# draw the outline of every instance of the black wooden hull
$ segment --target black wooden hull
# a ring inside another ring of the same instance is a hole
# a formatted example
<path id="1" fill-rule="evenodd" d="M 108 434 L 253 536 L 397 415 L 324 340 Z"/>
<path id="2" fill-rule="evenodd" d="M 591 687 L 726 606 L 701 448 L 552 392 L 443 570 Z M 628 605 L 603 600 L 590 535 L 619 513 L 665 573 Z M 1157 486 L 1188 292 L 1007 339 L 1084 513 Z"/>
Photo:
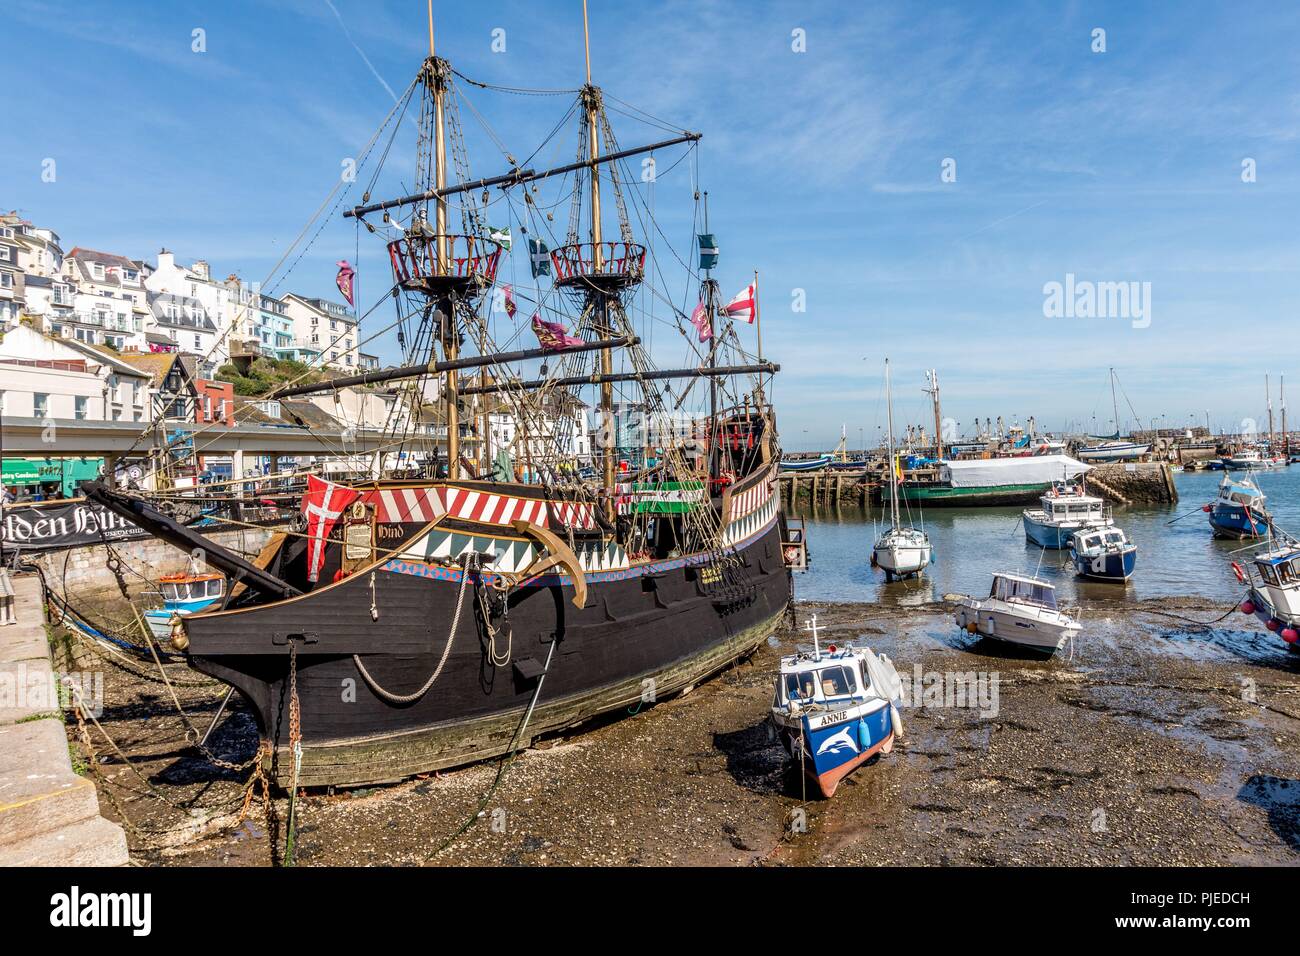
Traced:
<path id="1" fill-rule="evenodd" d="M 357 785 L 398 780 L 417 773 L 466 763 L 507 752 L 537 688 L 537 678 L 553 642 L 558 642 L 521 747 L 540 734 L 571 727 L 596 715 L 673 694 L 752 652 L 773 631 L 791 599 L 790 575 L 782 560 L 778 519 L 726 552 L 734 559 L 720 582 L 707 556 L 695 556 L 588 576 L 587 602 L 581 610 L 572 605 L 573 589 L 554 576 L 514 590 L 505 627 L 497 619 L 496 658 L 510 661 L 494 667 L 472 584 L 465 589 L 464 604 L 445 665 L 433 685 L 418 700 L 398 704 L 374 690 L 353 661 L 358 654 L 374 682 L 395 697 L 421 689 L 443 656 L 461 588 L 458 572 L 393 560 L 296 599 L 188 618 L 186 627 L 194 667 L 236 687 L 251 704 L 263 735 L 277 747 L 276 775 L 283 786 L 289 783 L 287 682 L 290 644 L 296 646 L 303 752 L 300 785 Z"/>

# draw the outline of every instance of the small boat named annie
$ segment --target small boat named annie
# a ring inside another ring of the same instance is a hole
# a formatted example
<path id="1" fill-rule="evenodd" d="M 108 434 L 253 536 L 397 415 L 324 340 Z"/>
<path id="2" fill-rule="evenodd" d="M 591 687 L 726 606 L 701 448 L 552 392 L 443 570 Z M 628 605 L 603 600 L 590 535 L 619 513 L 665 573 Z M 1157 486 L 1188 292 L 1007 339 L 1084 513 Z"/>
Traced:
<path id="1" fill-rule="evenodd" d="M 877 753 L 888 754 L 903 731 L 897 704 L 902 698 L 902 682 L 889 658 L 866 647 L 832 645 L 821 651 L 815 614 L 806 626 L 813 636 L 813 653 L 800 653 L 782 658 L 771 711 L 774 724 L 790 757 L 801 762 L 804 774 L 816 784 L 822 796 L 829 799 L 846 776 Z"/>
<path id="2" fill-rule="evenodd" d="M 959 601 L 955 623 L 969 632 L 1049 654 L 1059 649 L 1067 640 L 1080 632 L 1081 627 L 1075 619 L 1057 607 L 1054 585 L 1037 578 L 999 572 L 994 574 L 989 596 L 982 600 L 966 597 Z"/>

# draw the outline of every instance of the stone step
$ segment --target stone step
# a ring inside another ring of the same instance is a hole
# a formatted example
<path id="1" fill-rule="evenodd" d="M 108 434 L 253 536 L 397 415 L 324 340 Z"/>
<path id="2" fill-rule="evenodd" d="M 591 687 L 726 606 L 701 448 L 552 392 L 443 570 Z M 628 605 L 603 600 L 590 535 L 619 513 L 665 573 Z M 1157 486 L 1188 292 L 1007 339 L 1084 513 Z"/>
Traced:
<path id="1" fill-rule="evenodd" d="M 89 819 L 53 832 L 37 834 L 15 843 L 0 844 L 0 867 L 41 866 L 123 866 L 129 864 L 129 856 L 125 835 L 122 828 L 97 815 Z"/>
<path id="2" fill-rule="evenodd" d="M 66 732 L 61 721 L 50 718 L 0 727 L 0 847 L 63 827 L 98 817 L 99 810 L 96 789 L 91 781 L 74 773 L 71 769 Z"/>

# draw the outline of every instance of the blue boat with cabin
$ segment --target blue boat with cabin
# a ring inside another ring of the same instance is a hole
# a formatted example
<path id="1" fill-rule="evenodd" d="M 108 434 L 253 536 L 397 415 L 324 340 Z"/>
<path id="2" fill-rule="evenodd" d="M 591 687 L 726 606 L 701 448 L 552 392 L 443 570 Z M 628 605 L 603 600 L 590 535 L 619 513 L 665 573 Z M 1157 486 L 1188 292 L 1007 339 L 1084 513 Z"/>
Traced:
<path id="1" fill-rule="evenodd" d="M 1074 533 L 1071 546 L 1071 557 L 1078 575 L 1095 580 L 1122 582 L 1131 577 L 1135 569 L 1137 546 L 1128 540 L 1123 530 L 1117 527 L 1085 529 Z"/>
<path id="2" fill-rule="evenodd" d="M 1086 494 L 1080 485 L 1067 481 L 1057 481 L 1040 499 L 1040 508 L 1026 510 L 1021 514 L 1027 540 L 1043 548 L 1060 550 L 1069 548 L 1074 534 L 1081 529 L 1113 526 L 1113 519 L 1107 510 L 1103 499 Z"/>
<path id="3" fill-rule="evenodd" d="M 1251 539 L 1267 536 L 1272 523 L 1272 517 L 1266 509 L 1266 497 L 1250 476 L 1234 477 L 1226 474 L 1220 483 L 1217 499 L 1203 507 L 1216 537 Z"/>
<path id="4" fill-rule="evenodd" d="M 807 625 L 813 636 L 813 653 L 798 653 L 782 658 L 771 711 L 774 725 L 790 757 L 801 763 L 803 772 L 825 798 L 832 797 L 842 779 L 876 754 L 890 754 L 897 736 L 902 735 L 902 724 L 897 705 L 902 696 L 902 682 L 889 658 L 862 647 L 830 645 L 824 652 L 820 647 L 815 615 Z"/>
<path id="5" fill-rule="evenodd" d="M 214 607 L 222 600 L 225 594 L 225 576 L 218 572 L 205 572 L 190 571 L 164 575 L 159 580 L 159 595 L 162 599 L 162 607 L 144 610 L 144 617 L 154 637 L 164 641 L 170 637 L 173 626 L 177 619 Z"/>

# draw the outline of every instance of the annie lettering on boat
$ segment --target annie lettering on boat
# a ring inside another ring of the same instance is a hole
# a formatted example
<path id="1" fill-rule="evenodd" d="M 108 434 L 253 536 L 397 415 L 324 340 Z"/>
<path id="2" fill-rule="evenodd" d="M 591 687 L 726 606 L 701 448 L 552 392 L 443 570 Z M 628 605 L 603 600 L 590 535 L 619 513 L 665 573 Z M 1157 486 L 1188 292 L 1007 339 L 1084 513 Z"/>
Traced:
<path id="1" fill-rule="evenodd" d="M 55 893 L 50 900 L 51 907 L 50 926 L 71 928 L 84 927 L 128 927 L 134 936 L 141 937 L 151 935 L 152 893 L 81 893 L 78 886 L 73 885 L 68 893 Z"/>
<path id="2" fill-rule="evenodd" d="M 999 712 L 999 672 L 925 672 L 919 663 L 914 665 L 911 679 L 902 679 L 902 701 L 905 706 L 918 706 L 926 708 L 969 708 L 978 710 L 980 717 L 987 719 L 996 717 Z"/>
<path id="3" fill-rule="evenodd" d="M 1074 273 L 1067 273 L 1064 284 L 1054 280 L 1043 284 L 1043 315 L 1047 318 L 1109 318 L 1130 319 L 1134 329 L 1142 329 L 1151 325 L 1151 282 L 1096 282 L 1076 279 Z"/>

